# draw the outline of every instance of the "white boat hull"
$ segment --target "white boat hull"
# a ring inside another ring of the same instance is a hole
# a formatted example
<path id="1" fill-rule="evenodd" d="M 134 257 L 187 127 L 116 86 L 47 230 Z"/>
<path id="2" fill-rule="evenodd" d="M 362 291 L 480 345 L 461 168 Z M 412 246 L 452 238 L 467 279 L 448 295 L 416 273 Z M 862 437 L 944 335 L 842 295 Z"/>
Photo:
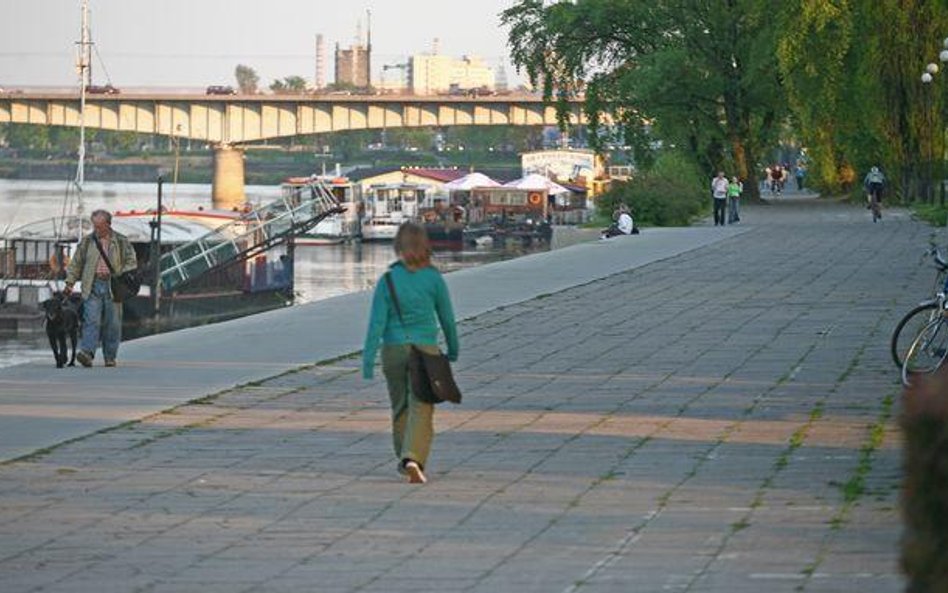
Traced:
<path id="1" fill-rule="evenodd" d="M 396 234 L 400 223 L 390 220 L 374 220 L 370 219 L 363 223 L 362 230 L 362 237 L 363 241 L 390 241 L 394 240 Z"/>

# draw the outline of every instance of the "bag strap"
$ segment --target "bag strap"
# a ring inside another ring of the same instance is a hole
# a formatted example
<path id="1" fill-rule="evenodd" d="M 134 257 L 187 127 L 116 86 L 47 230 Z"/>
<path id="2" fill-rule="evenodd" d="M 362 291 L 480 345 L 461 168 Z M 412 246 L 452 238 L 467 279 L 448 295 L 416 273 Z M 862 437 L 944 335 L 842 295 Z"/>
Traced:
<path id="1" fill-rule="evenodd" d="M 104 250 L 97 236 L 93 232 L 92 238 L 101 256 L 104 260 L 110 272 L 114 277 L 115 271 L 110 260 Z"/>
<path id="2" fill-rule="evenodd" d="M 390 272 L 386 272 L 384 275 L 384 279 L 386 283 L 396 311 L 400 321 L 404 328 L 404 322 L 400 305 Z"/>

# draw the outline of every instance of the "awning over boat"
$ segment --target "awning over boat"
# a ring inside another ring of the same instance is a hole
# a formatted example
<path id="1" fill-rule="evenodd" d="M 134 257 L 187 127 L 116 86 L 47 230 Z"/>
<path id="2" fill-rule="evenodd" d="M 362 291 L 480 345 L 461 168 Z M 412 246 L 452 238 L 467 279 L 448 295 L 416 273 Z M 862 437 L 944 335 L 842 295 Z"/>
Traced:
<path id="1" fill-rule="evenodd" d="M 165 245 L 176 245 L 186 243 L 204 236 L 224 224 L 236 219 L 236 215 L 229 220 L 213 218 L 202 220 L 197 213 L 177 212 L 163 215 L 161 222 L 161 242 Z M 112 227 L 118 232 L 126 236 L 134 243 L 150 242 L 151 232 L 150 222 L 154 219 L 152 214 L 141 213 L 129 215 L 125 214 L 113 216 Z"/>
<path id="2" fill-rule="evenodd" d="M 68 217 L 54 217 L 38 220 L 13 229 L 3 234 L 0 240 L 14 240 L 44 242 L 64 242 L 77 241 L 79 236 L 91 232 L 92 226 L 88 218 L 80 219 L 74 216 Z M 82 228 L 80 233 L 80 223 Z"/>
<path id="3" fill-rule="evenodd" d="M 463 191 L 468 191 L 474 188 L 483 187 L 497 187 L 501 184 L 484 174 L 479 172 L 472 172 L 458 179 L 452 181 L 445 184 L 444 188 L 448 190 Z"/>
<path id="4" fill-rule="evenodd" d="M 527 190 L 544 191 L 548 194 L 557 194 L 568 193 L 571 191 L 542 175 L 534 173 L 526 176 L 520 179 L 504 184 L 505 187 Z"/>
<path id="5" fill-rule="evenodd" d="M 76 242 L 79 236 L 79 219 L 75 217 L 55 217 L 32 222 L 17 228 L 3 235 L 0 239 L 12 241 L 59 242 Z M 183 244 L 204 236 L 227 220 L 209 219 L 205 221 L 185 215 L 167 214 L 162 216 L 162 243 L 166 245 Z M 129 215 L 113 216 L 112 227 L 115 231 L 124 235 L 134 243 L 148 243 L 151 239 L 151 228 L 149 223 L 153 218 L 151 214 L 142 213 L 138 215 Z M 91 223 L 86 216 L 82 222 L 82 235 L 92 233 Z"/>

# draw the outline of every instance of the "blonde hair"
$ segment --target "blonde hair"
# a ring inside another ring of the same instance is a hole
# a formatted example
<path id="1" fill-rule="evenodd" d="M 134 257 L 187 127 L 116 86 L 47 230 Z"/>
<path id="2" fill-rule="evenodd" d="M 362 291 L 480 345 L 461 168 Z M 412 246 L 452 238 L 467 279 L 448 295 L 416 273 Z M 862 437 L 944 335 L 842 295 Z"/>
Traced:
<path id="1" fill-rule="evenodd" d="M 412 222 L 406 222 L 399 227 L 394 240 L 394 251 L 410 270 L 416 270 L 431 265 L 431 249 L 427 234 L 423 226 Z"/>

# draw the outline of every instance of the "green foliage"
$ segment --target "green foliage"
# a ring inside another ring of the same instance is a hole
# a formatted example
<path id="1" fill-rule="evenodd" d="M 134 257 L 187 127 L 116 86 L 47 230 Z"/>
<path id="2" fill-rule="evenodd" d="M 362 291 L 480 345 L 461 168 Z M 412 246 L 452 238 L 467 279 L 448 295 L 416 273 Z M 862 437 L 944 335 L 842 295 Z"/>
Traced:
<path id="1" fill-rule="evenodd" d="M 656 226 L 687 226 L 698 216 L 706 213 L 709 205 L 709 195 L 699 171 L 692 161 L 679 153 L 662 153 L 651 170 L 637 174 L 631 181 L 614 185 L 610 191 L 599 197 L 597 204 L 600 215 L 611 217 L 612 213 L 620 203 L 625 203 L 631 208 L 636 225 L 641 227 Z"/>
<path id="2" fill-rule="evenodd" d="M 12 148 L 21 150 L 34 151 L 46 151 L 50 146 L 50 139 L 51 127 L 25 124 L 3 124 L 3 128 L 0 128 L 5 144 Z"/>
<path id="3" fill-rule="evenodd" d="M 936 203 L 932 204 L 922 203 L 915 203 L 912 207 L 914 214 L 921 219 L 936 227 L 944 227 L 948 221 L 948 207 Z"/>
<path id="4" fill-rule="evenodd" d="M 943 0 L 857 2 L 853 0 L 789 0 L 782 5 L 783 16 L 778 49 L 780 71 L 793 113 L 799 140 L 810 150 L 809 183 L 826 192 L 846 191 L 850 169 L 863 174 L 871 165 L 881 165 L 888 174 L 892 196 L 912 197 L 920 193 L 927 182 L 929 161 L 939 162 L 946 146 L 942 137 L 948 87 L 943 70 L 932 85 L 923 85 L 920 78 L 926 63 L 937 62 L 943 36 L 948 29 L 948 11 Z"/>
<path id="5" fill-rule="evenodd" d="M 259 81 L 259 77 L 254 68 L 241 64 L 235 67 L 235 77 L 240 94 L 253 94 L 257 93 Z"/>
<path id="6" fill-rule="evenodd" d="M 735 171 L 743 179 L 755 178 L 757 156 L 773 143 L 785 112 L 785 98 L 780 89 L 775 49 L 779 31 L 773 3 L 766 0 L 699 1 L 695 0 L 655 0 L 647 3 L 610 0 L 547 3 L 540 0 L 522 0 L 502 14 L 502 21 L 510 27 L 509 42 L 514 63 L 528 73 L 532 83 L 541 84 L 546 96 L 559 98 L 560 113 L 565 114 L 565 99 L 584 91 L 586 112 L 595 131 L 609 119 L 620 126 L 628 144 L 634 146 L 636 163 L 648 165 L 656 139 L 680 150 L 707 172 L 722 168 Z M 748 197 L 758 197 L 757 184 L 748 185 Z"/>
<path id="7" fill-rule="evenodd" d="M 307 85 L 305 79 L 299 76 L 294 75 L 285 77 L 283 80 L 274 80 L 269 87 L 272 92 L 279 94 L 287 94 L 302 93 L 307 90 Z"/>

